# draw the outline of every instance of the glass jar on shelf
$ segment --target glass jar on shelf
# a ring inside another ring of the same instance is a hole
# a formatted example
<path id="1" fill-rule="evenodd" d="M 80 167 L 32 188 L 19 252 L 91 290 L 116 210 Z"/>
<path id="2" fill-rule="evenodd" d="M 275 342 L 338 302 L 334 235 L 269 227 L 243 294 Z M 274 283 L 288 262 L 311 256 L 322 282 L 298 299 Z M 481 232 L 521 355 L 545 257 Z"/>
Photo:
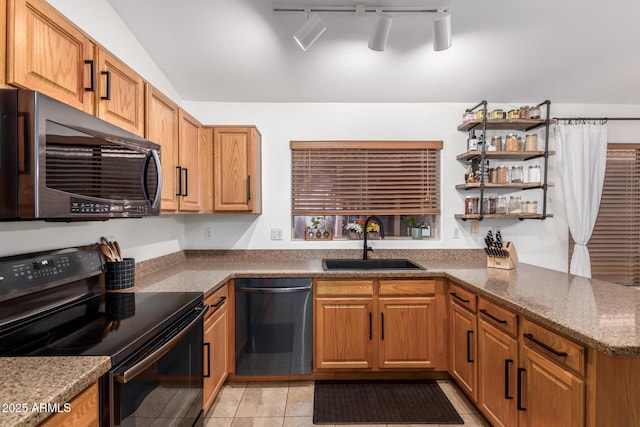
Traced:
<path id="1" fill-rule="evenodd" d="M 524 181 L 523 171 L 523 167 L 520 165 L 516 166 L 512 166 L 510 172 L 511 182 L 514 183 L 523 183 Z"/>
<path id="2" fill-rule="evenodd" d="M 496 199 L 496 214 L 507 214 L 507 201 L 506 196 L 498 196 Z"/>
<path id="3" fill-rule="evenodd" d="M 522 212 L 522 200 L 520 196 L 510 196 L 509 200 L 508 209 L 508 213 L 511 214 L 521 214 Z"/>
<path id="4" fill-rule="evenodd" d="M 507 167 L 503 165 L 501 165 L 496 168 L 496 182 L 499 184 L 507 184 L 509 181 L 509 176 Z"/>
<path id="5" fill-rule="evenodd" d="M 530 165 L 528 169 L 528 182 L 531 183 L 540 183 L 541 181 L 541 175 L 540 166 L 538 165 Z"/>

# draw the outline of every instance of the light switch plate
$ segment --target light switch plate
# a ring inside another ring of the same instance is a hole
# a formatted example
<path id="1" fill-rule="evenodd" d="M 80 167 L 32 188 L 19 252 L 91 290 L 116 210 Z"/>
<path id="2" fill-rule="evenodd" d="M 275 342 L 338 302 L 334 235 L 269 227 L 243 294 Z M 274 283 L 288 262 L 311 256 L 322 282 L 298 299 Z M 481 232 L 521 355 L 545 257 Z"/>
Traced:
<path id="1" fill-rule="evenodd" d="M 479 234 L 480 225 L 479 221 L 475 220 L 471 220 L 470 225 L 470 233 L 473 234 Z"/>
<path id="2" fill-rule="evenodd" d="M 271 240 L 283 240 L 283 230 L 280 228 L 272 228 L 271 231 Z"/>

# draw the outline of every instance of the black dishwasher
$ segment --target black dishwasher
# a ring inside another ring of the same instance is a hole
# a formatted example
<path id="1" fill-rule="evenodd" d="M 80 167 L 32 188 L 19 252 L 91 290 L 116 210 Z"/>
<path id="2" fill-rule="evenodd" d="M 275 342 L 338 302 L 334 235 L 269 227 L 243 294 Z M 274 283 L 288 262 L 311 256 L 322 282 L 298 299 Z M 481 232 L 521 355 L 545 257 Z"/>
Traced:
<path id="1" fill-rule="evenodd" d="M 312 278 L 240 278 L 235 280 L 236 375 L 285 375 L 308 374 L 312 373 Z"/>

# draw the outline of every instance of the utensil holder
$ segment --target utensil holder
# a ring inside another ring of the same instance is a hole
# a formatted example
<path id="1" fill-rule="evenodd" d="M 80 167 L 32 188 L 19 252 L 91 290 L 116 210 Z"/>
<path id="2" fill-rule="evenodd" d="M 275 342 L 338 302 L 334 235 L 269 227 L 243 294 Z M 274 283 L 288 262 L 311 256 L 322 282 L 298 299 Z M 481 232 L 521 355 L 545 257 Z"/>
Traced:
<path id="1" fill-rule="evenodd" d="M 105 290 L 120 290 L 133 287 L 135 282 L 135 260 L 132 258 L 125 258 L 120 262 L 106 262 L 105 285 Z"/>
<path id="2" fill-rule="evenodd" d="M 513 269 L 517 266 L 518 260 L 517 254 L 515 248 L 512 242 L 503 242 L 503 246 L 501 250 L 505 253 L 505 256 L 499 256 L 487 255 L 487 267 L 492 268 L 508 270 Z"/>

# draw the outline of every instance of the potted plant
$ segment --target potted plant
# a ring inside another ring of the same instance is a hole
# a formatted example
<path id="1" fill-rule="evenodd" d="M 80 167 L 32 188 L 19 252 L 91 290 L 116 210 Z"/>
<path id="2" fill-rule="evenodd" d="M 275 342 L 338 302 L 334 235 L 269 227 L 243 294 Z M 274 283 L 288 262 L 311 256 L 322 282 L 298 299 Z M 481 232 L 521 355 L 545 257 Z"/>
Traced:
<path id="1" fill-rule="evenodd" d="M 311 226 L 305 229 L 305 239 L 324 239 L 331 240 L 333 234 L 331 229 L 326 228 L 326 216 L 322 215 L 324 216 L 312 217 L 310 218 Z"/>
<path id="2" fill-rule="evenodd" d="M 362 240 L 364 237 L 364 219 L 361 218 L 351 223 L 346 224 L 345 229 L 348 231 L 349 239 L 354 240 Z M 370 221 L 367 226 L 367 239 L 380 239 L 380 226 L 377 222 Z"/>
<path id="3" fill-rule="evenodd" d="M 423 226 L 422 225 L 418 225 L 415 217 L 410 215 L 407 219 L 407 223 L 409 228 L 412 239 L 417 240 L 421 240 L 422 238 L 422 230 Z"/>

